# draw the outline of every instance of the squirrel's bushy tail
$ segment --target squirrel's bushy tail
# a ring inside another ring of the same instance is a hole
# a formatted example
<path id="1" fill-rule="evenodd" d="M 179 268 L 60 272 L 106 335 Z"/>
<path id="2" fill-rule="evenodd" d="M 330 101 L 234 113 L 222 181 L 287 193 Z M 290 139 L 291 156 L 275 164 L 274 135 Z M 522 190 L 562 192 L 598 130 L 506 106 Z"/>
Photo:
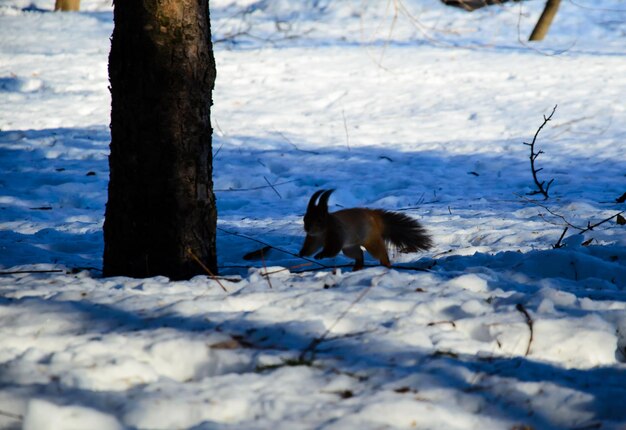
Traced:
<path id="1" fill-rule="evenodd" d="M 431 238 L 421 224 L 413 218 L 400 213 L 382 210 L 377 210 L 383 221 L 384 227 L 383 236 L 384 240 L 397 248 L 400 252 L 407 253 L 427 250 L 432 247 L 433 243 Z"/>

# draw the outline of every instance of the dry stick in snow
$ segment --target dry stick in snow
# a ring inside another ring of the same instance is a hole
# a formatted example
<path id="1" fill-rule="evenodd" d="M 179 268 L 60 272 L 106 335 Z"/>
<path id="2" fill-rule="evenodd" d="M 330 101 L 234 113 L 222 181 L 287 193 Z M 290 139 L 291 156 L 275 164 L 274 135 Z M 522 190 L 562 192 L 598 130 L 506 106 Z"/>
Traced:
<path id="1" fill-rule="evenodd" d="M 528 356 L 531 346 L 533 339 L 533 321 L 528 312 L 525 308 L 520 302 L 516 306 L 516 310 L 524 314 L 524 315 L 526 319 L 526 323 L 529 327 L 530 335 L 527 347 L 525 354 L 525 356 Z"/>
<path id="2" fill-rule="evenodd" d="M 561 235 L 555 245 L 553 245 L 553 248 L 556 249 L 560 248 L 564 245 L 562 245 L 562 241 L 569 228 L 569 226 L 566 226 L 563 231 Z"/>
<path id="3" fill-rule="evenodd" d="M 266 182 L 273 190 L 276 193 L 281 200 L 282 198 L 282 197 L 279 192 L 278 192 L 273 184 L 271 184 L 269 180 L 264 176 L 263 177 Z"/>
<path id="4" fill-rule="evenodd" d="M 310 263 L 305 263 L 297 265 L 288 267 L 287 267 L 280 269 L 275 270 L 271 272 L 267 272 L 267 269 L 265 268 L 266 272 L 261 275 L 268 276 L 272 274 L 280 273 L 285 271 L 289 271 L 293 273 L 301 273 L 305 271 L 293 272 L 292 271 L 293 269 L 297 269 L 303 267 L 309 266 L 312 264 Z M 320 270 L 317 268 L 315 269 L 311 269 L 314 270 Z"/>
<path id="5" fill-rule="evenodd" d="M 278 183 L 277 183 L 264 186 L 260 186 L 248 188 L 224 189 L 215 189 L 212 191 L 219 192 L 231 192 L 252 191 L 268 188 L 274 188 L 277 186 L 295 182 L 298 180 L 291 180 Z"/>
<path id="6" fill-rule="evenodd" d="M 24 416 L 17 414 L 0 410 L 0 415 L 13 419 L 19 421 L 23 421 Z"/>
<path id="7" fill-rule="evenodd" d="M 533 179 L 538 189 L 539 190 L 528 193 L 531 195 L 538 194 L 542 194 L 546 200 L 549 197 L 548 192 L 550 187 L 554 180 L 553 178 L 548 182 L 545 188 L 544 187 L 545 181 L 539 182 L 537 177 L 537 173 L 542 170 L 542 168 L 538 169 L 535 168 L 535 161 L 539 155 L 545 153 L 540 150 L 537 152 L 535 152 L 535 145 L 538 135 L 543 128 L 551 119 L 558 105 L 555 105 L 550 115 L 547 118 L 544 114 L 544 121 L 540 127 L 537 130 L 535 134 L 531 143 L 523 142 L 526 145 L 530 146 L 530 162 Z"/>
<path id="8" fill-rule="evenodd" d="M 273 288 L 270 278 L 267 268 L 264 256 L 264 253 L 262 249 L 261 251 L 261 257 L 264 270 L 264 276 L 265 276 L 268 283 L 270 289 L 274 289 Z"/>
<path id="9" fill-rule="evenodd" d="M 6 271 L 2 271 L 1 270 L 0 275 L 4 275 L 23 274 L 27 274 L 48 273 L 60 273 L 65 272 L 65 270 L 59 269 L 52 269 L 50 270 L 26 270 Z"/>
<path id="10" fill-rule="evenodd" d="M 242 234 L 229 231 L 219 227 L 216 227 L 216 229 L 230 235 L 236 236 L 256 242 L 268 247 L 300 259 L 307 261 L 307 262 L 316 264 L 324 268 L 330 269 L 331 267 L 317 261 L 304 257 L 300 256 L 296 254 L 286 250 L 269 244 L 265 242 L 258 239 L 247 236 Z"/>
<path id="11" fill-rule="evenodd" d="M 587 231 L 591 231 L 595 228 L 621 215 L 626 211 L 621 211 L 610 216 L 598 222 L 592 224 L 589 220 L 586 227 L 582 227 L 574 225 L 563 216 L 555 212 L 542 203 L 514 193 L 517 196 L 546 210 L 549 214 L 553 216 L 561 219 L 567 226 L 579 231 L 578 234 L 583 234 L 587 232 Z"/>
<path id="12" fill-rule="evenodd" d="M 212 280 L 213 278 L 223 290 L 224 292 L 228 293 L 228 291 L 221 282 L 218 277 L 214 275 L 210 269 L 196 256 L 190 248 L 187 248 L 187 252 L 189 256 L 190 256 L 208 273 Z"/>
<path id="13" fill-rule="evenodd" d="M 349 136 L 347 124 L 344 110 L 342 108 L 342 112 L 343 122 L 346 138 L 346 141 L 347 147 L 349 151 L 351 150 Z"/>
<path id="14" fill-rule="evenodd" d="M 582 234 L 586 232 L 594 229 L 594 228 L 599 226 L 617 217 L 626 211 L 622 211 L 620 212 L 615 214 L 605 219 L 594 224 L 592 224 L 589 220 L 587 227 L 579 232 L 579 234 Z"/>
<path id="15" fill-rule="evenodd" d="M 289 270 L 292 273 L 296 274 L 303 273 L 312 272 L 320 270 L 320 268 L 312 268 L 295 271 L 291 269 L 296 269 L 302 267 L 306 265 L 310 265 L 310 263 L 306 263 L 286 268 L 278 269 L 268 273 L 273 274 Z M 428 267 L 402 266 L 393 265 L 389 267 L 392 269 L 423 272 L 430 272 L 430 269 L 435 265 L 433 264 Z M 350 263 L 348 264 L 344 264 L 331 266 L 327 266 L 324 268 L 331 269 L 353 268 L 354 264 Z M 364 264 L 364 268 L 386 267 L 379 264 Z M 225 267 L 226 268 L 233 268 L 233 266 Z"/>
<path id="16" fill-rule="evenodd" d="M 313 339 L 307 347 L 302 352 L 299 357 L 299 361 L 302 362 L 308 361 L 311 362 L 314 360 L 317 346 L 326 339 L 328 335 L 334 328 L 347 314 L 354 306 L 362 300 L 373 287 L 378 283 L 372 282 L 372 284 L 361 292 L 357 297 L 339 316 L 326 330 L 320 337 Z M 310 358 L 311 359 L 307 360 L 307 354 L 310 354 Z"/>

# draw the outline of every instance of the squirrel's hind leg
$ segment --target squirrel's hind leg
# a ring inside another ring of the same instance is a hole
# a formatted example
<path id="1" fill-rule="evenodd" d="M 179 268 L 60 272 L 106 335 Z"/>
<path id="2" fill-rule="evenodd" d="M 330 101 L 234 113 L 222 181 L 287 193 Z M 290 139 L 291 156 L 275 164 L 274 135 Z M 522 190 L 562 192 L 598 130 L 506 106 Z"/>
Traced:
<path id="1" fill-rule="evenodd" d="M 343 252 L 347 257 L 355 259 L 355 263 L 353 267 L 353 271 L 361 270 L 364 266 L 364 256 L 360 246 L 357 245 L 349 247 L 343 249 Z"/>
<path id="2" fill-rule="evenodd" d="M 374 257 L 379 260 L 381 264 L 387 267 L 391 266 L 389 259 L 385 242 L 380 238 L 375 239 L 369 242 L 364 245 L 367 251 Z"/>

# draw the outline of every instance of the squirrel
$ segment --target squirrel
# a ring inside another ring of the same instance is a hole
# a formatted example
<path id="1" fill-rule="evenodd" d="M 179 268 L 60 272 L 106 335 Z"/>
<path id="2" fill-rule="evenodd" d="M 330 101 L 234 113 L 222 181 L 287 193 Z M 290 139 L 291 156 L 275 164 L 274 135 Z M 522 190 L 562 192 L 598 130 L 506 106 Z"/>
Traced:
<path id="1" fill-rule="evenodd" d="M 427 250 L 432 247 L 432 239 L 419 222 L 403 214 L 380 209 L 358 208 L 343 209 L 332 213 L 328 213 L 328 200 L 334 189 L 316 191 L 310 199 L 304 219 L 304 226 L 306 237 L 298 256 L 310 256 L 321 247 L 323 249 L 314 256 L 318 259 L 336 256 L 341 250 L 347 257 L 355 259 L 353 271 L 361 270 L 364 266 L 363 247 L 385 267 L 391 267 L 387 251 L 387 243 L 395 246 L 400 252 L 407 253 Z"/>

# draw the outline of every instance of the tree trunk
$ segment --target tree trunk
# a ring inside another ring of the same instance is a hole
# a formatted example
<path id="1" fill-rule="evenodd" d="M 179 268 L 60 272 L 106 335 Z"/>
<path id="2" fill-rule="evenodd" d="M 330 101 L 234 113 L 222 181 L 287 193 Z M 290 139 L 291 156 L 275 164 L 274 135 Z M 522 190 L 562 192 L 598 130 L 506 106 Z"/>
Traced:
<path id="1" fill-rule="evenodd" d="M 80 0 L 56 0 L 55 3 L 55 11 L 78 11 L 79 9 L 80 4 Z"/>
<path id="2" fill-rule="evenodd" d="M 543 40 L 545 36 L 548 32 L 554 18 L 558 10 L 560 4 L 560 0 L 547 0 L 544 10 L 541 15 L 536 25 L 529 38 L 529 41 L 539 41 Z"/>
<path id="3" fill-rule="evenodd" d="M 109 72 L 112 99 L 111 126 L 110 180 L 104 227 L 104 276 L 122 275 L 133 277 L 167 276 L 173 279 L 187 279 L 205 271 L 194 259 L 202 261 L 213 273 L 217 273 L 215 244 L 216 216 L 215 198 L 212 189 L 212 166 L 210 109 L 216 72 L 210 36 L 208 0 L 125 0 L 114 2 L 114 28 L 109 59 Z"/>

